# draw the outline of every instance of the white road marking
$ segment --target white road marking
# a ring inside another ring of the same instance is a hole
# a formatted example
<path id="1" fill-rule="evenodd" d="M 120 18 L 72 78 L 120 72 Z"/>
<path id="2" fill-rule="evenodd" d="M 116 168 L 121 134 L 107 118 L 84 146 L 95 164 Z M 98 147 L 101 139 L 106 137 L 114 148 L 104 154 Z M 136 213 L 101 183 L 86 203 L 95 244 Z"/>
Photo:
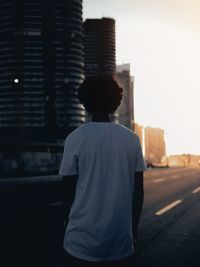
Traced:
<path id="1" fill-rule="evenodd" d="M 180 178 L 180 175 L 173 175 L 172 177 L 173 179 Z"/>
<path id="2" fill-rule="evenodd" d="M 168 211 L 169 210 L 173 208 L 182 202 L 182 200 L 177 200 L 175 201 L 163 208 L 154 214 L 158 215 L 161 215 Z"/>
<path id="3" fill-rule="evenodd" d="M 161 179 L 157 179 L 152 182 L 157 183 L 165 181 L 165 178 L 159 178 Z"/>
<path id="4" fill-rule="evenodd" d="M 200 191 L 200 187 L 197 188 L 191 192 L 194 194 L 195 194 Z"/>

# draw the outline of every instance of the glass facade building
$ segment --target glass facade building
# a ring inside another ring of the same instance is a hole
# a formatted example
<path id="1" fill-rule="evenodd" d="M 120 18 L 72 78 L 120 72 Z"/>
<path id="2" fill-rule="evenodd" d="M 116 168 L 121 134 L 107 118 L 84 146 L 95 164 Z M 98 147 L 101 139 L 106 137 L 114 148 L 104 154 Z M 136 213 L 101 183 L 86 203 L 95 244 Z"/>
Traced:
<path id="1" fill-rule="evenodd" d="M 82 0 L 0 0 L 0 129 L 3 142 L 16 142 L 20 143 L 29 142 L 53 142 L 66 136 L 66 134 L 81 124 L 85 121 L 85 112 L 77 97 L 77 88 L 84 78 L 83 49 L 82 8 Z"/>

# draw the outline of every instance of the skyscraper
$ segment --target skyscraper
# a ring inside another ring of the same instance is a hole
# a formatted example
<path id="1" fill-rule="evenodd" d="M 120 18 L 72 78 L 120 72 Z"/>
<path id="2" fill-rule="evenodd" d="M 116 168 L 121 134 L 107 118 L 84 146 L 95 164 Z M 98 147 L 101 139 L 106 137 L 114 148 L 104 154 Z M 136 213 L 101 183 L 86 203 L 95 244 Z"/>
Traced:
<path id="1" fill-rule="evenodd" d="M 76 87 L 80 84 L 83 79 L 83 48 L 82 39 L 83 35 L 82 26 L 82 0 L 54 0 L 50 1 L 38 0 L 0 0 L 0 100 L 0 122 L 1 142 L 16 143 L 48 141 L 53 142 L 58 139 L 64 137 L 69 132 L 84 122 L 85 115 L 84 110 L 77 98 Z"/>
<path id="2" fill-rule="evenodd" d="M 86 19 L 83 25 L 84 31 L 84 58 L 85 68 L 84 66 L 85 76 L 87 77 L 99 74 L 108 74 L 116 77 L 116 70 L 115 47 L 115 20 L 111 18 L 103 18 L 101 19 Z M 118 114 L 115 112 L 112 118 L 114 121 L 118 122 Z M 89 120 L 89 116 L 87 116 L 87 120 Z"/>
<path id="3" fill-rule="evenodd" d="M 105 74 L 116 75 L 115 47 L 115 20 L 111 18 L 103 18 L 101 19 L 87 19 L 84 23 L 84 50 L 85 54 L 84 58 L 85 62 L 85 76 L 87 77 L 92 75 L 101 74 Z"/>
<path id="4" fill-rule="evenodd" d="M 162 159 L 162 158 L 166 156 L 166 149 L 164 135 L 164 130 L 159 128 L 146 127 L 145 130 L 145 158 L 147 162 L 152 163 L 160 163 Z"/>
<path id="5" fill-rule="evenodd" d="M 117 66 L 117 77 L 118 81 L 123 88 L 123 95 L 121 103 L 118 109 L 119 119 L 119 123 L 129 128 L 131 128 L 131 124 L 134 119 L 133 94 L 133 82 L 130 75 L 130 64 L 125 64 Z"/>

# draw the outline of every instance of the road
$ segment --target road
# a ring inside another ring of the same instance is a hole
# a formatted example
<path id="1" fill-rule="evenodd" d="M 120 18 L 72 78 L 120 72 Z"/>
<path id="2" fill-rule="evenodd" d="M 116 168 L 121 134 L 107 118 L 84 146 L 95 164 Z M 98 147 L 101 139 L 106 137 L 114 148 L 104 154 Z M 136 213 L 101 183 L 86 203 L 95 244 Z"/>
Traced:
<path id="1" fill-rule="evenodd" d="M 200 266 L 200 181 L 200 168 L 193 168 L 177 168 L 155 169 L 146 171 L 144 181 L 145 197 L 142 217 L 139 232 L 138 251 L 139 259 L 138 259 L 140 267 L 161 267 L 195 267 Z"/>
<path id="2" fill-rule="evenodd" d="M 165 169 L 153 169 L 145 172 L 145 198 L 143 212 L 139 231 L 138 254 L 138 267 L 200 267 L 200 168 L 167 168 Z M 13 266 L 28 267 L 61 267 L 63 262 L 62 255 L 62 242 L 65 228 L 63 224 L 65 212 L 61 201 L 62 189 L 62 183 L 55 177 L 50 177 L 27 179 L 20 179 L 16 185 L 12 185 L 12 180 L 6 181 L 5 186 L 3 180 L 1 180 L 0 193 L 0 209 L 1 213 L 0 228 L 0 246 L 3 248 L 0 259 L 0 267 L 9 267 Z"/>

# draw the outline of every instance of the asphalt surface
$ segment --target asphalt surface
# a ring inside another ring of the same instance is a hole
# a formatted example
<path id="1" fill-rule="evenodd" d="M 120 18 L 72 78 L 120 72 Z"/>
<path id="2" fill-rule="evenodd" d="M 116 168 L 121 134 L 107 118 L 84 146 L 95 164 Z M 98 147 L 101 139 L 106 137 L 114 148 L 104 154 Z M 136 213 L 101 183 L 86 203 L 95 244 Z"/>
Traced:
<path id="1" fill-rule="evenodd" d="M 139 233 L 137 257 L 137 267 L 200 267 L 200 167 L 198 168 L 168 168 L 148 170 L 145 174 L 145 198 Z M 9 267 L 13 266 L 28 267 L 61 267 L 63 262 L 63 255 L 62 244 L 65 227 L 63 223 L 65 216 L 65 211 L 61 201 L 62 189 L 62 183 L 55 177 L 51 176 L 49 177 L 38 177 L 31 180 L 24 181 L 20 180 L 18 182 L 11 180 L 7 181 L 1 180 L 0 187 L 0 244 L 1 248 L 0 259 L 0 267 Z"/>
<path id="2" fill-rule="evenodd" d="M 46 176 L 44 177 L 38 177 L 22 179 L 15 178 L 17 179 L 0 180 L 0 267 L 61 267 L 63 262 L 63 254 L 62 245 L 64 233 L 64 216 L 65 218 L 64 208 L 61 202 L 62 190 L 62 184 L 59 179 L 53 176 Z"/>
<path id="3" fill-rule="evenodd" d="M 145 181 L 144 185 L 145 191 L 145 197 L 142 217 L 141 220 L 139 232 L 138 251 L 138 266 L 144 267 L 148 266 L 155 267 L 195 267 L 200 266 L 200 168 L 193 168 L 176 168 L 156 169 L 148 170 L 145 174 Z"/>

